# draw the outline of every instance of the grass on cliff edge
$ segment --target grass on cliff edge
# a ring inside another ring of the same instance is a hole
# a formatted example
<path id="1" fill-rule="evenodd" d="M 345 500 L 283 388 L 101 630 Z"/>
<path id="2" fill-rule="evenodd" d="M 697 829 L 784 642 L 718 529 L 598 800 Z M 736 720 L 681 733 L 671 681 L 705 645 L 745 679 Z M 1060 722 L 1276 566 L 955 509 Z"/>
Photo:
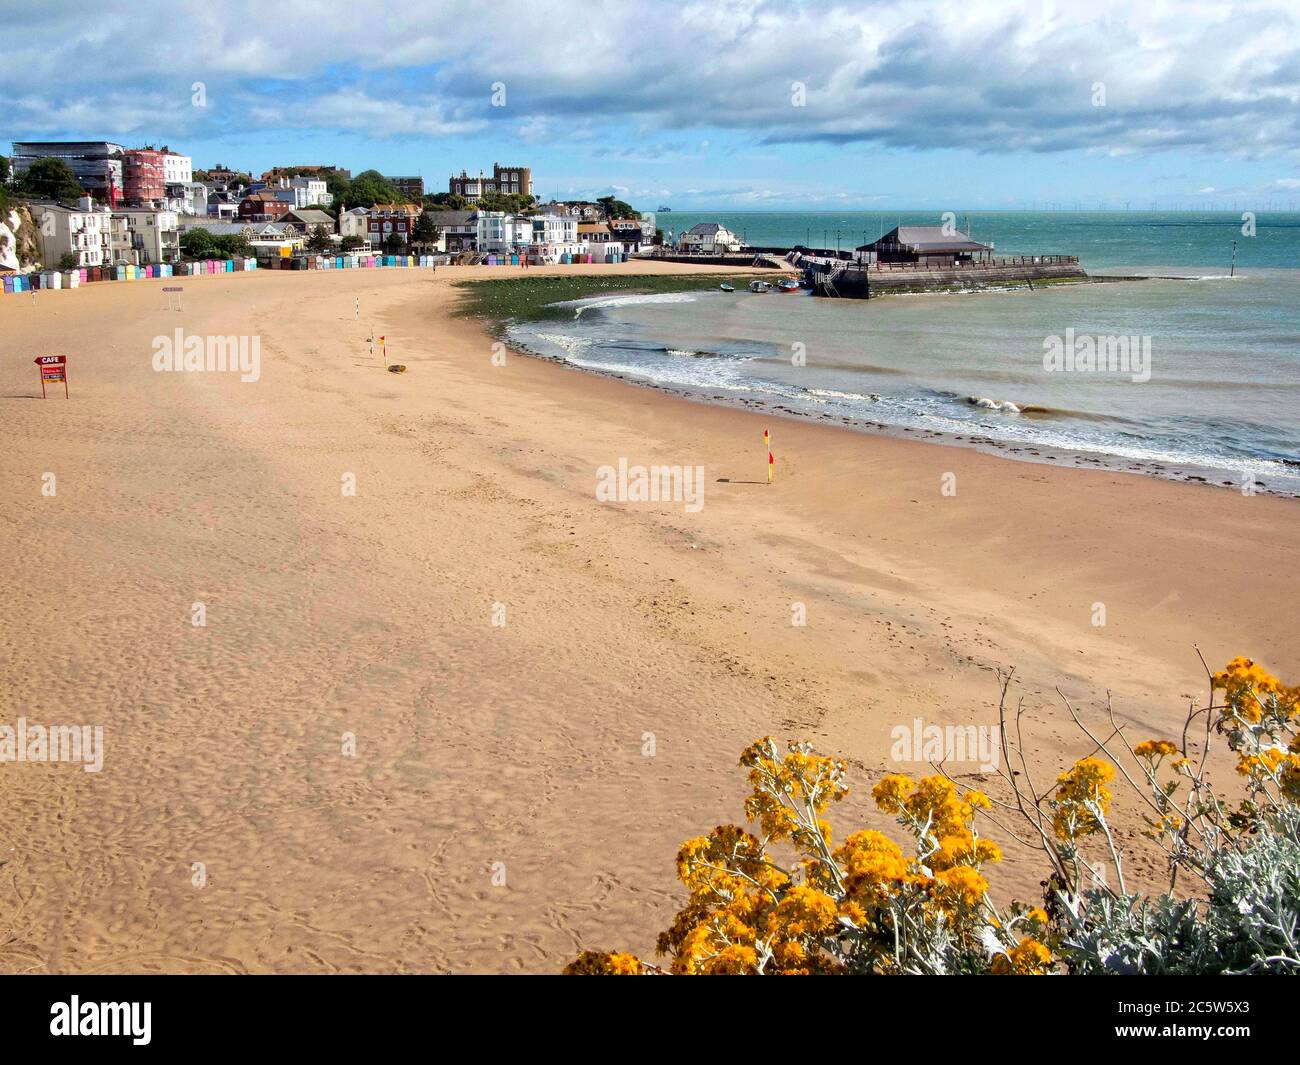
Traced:
<path id="1" fill-rule="evenodd" d="M 728 281 L 742 290 L 753 276 L 772 278 L 778 272 L 769 270 L 740 274 L 622 275 L 616 276 L 586 275 L 505 278 L 456 282 L 464 294 L 456 313 L 462 316 L 481 317 L 491 320 L 499 327 L 509 320 L 540 320 L 572 317 L 572 308 L 556 308 L 553 304 L 616 292 L 643 294 L 716 289 L 721 282 Z"/>

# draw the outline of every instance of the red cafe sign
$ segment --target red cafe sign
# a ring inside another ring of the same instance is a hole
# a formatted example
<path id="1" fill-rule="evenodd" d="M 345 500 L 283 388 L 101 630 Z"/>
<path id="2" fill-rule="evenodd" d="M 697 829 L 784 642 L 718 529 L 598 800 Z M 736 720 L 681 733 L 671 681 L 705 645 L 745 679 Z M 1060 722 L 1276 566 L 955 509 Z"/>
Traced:
<path id="1" fill-rule="evenodd" d="M 66 369 L 66 356 L 60 355 L 48 355 L 35 358 L 34 362 L 40 369 L 42 392 L 42 398 L 46 398 L 46 391 L 45 387 L 47 382 L 63 382 L 65 386 L 65 398 L 69 398 Z"/>

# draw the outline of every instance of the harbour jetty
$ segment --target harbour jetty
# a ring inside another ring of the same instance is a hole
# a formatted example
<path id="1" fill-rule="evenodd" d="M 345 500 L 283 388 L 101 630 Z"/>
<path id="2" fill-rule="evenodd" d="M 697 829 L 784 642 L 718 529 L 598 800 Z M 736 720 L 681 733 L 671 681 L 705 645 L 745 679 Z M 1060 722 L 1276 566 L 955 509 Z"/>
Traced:
<path id="1" fill-rule="evenodd" d="M 997 256 L 993 244 L 983 244 L 949 226 L 901 226 L 854 250 L 744 246 L 741 250 L 702 252 L 668 247 L 635 257 L 674 262 L 800 271 L 806 286 L 816 295 L 835 298 L 870 298 L 877 295 L 912 292 L 963 291 L 984 287 L 1029 286 L 1090 279 L 1076 256 L 1061 254 Z"/>
<path id="2" fill-rule="evenodd" d="M 870 298 L 876 295 L 911 292 L 956 291 L 1018 284 L 1050 283 L 1088 279 L 1076 256 L 1058 255 L 995 256 L 993 245 L 974 241 L 967 235 L 946 226 L 907 226 L 895 228 L 875 242 L 861 246 L 852 253 L 829 255 L 797 248 L 788 253 L 788 262 L 803 273 L 805 281 L 816 295 L 837 298 Z"/>

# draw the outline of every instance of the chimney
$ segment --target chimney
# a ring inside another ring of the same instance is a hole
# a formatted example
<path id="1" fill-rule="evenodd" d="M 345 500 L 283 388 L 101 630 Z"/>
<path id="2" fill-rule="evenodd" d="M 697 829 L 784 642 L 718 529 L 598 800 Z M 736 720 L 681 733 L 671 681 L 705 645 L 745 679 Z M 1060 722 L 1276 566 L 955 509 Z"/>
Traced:
<path id="1" fill-rule="evenodd" d="M 94 200 L 88 195 L 84 195 L 78 199 L 78 209 L 84 212 L 91 212 L 94 208 Z"/>

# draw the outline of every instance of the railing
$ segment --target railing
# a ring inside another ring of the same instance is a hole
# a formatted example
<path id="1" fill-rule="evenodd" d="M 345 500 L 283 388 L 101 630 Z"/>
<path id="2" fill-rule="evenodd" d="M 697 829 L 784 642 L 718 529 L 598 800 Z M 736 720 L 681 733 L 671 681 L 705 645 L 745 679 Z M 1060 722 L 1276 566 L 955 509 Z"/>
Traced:
<path id="1" fill-rule="evenodd" d="M 942 270 L 1039 265 L 1077 265 L 1078 256 L 1060 255 L 1044 255 L 1028 256 L 996 257 L 967 260 L 957 259 L 940 261 L 928 260 L 913 262 L 880 262 L 856 264 L 859 269 L 864 268 L 875 271 L 895 271 Z"/>

